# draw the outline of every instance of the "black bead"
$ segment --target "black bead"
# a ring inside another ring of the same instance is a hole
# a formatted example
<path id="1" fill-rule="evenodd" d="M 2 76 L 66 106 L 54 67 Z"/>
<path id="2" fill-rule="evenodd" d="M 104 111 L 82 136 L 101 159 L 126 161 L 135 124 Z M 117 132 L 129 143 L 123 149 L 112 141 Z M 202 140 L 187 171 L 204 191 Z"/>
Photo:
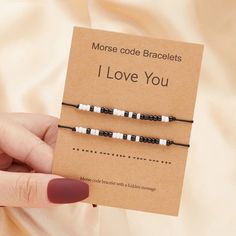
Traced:
<path id="1" fill-rule="evenodd" d="M 131 135 L 131 141 L 135 141 L 136 137 L 135 135 Z"/>
<path id="2" fill-rule="evenodd" d="M 104 135 L 105 137 L 109 135 L 109 132 L 108 131 L 104 131 Z"/>
<path id="3" fill-rule="evenodd" d="M 123 134 L 123 139 L 126 140 L 127 138 L 127 134 Z"/>
<path id="4" fill-rule="evenodd" d="M 157 121 L 157 115 L 153 115 L 153 120 L 156 121 Z"/>
<path id="5" fill-rule="evenodd" d="M 152 138 L 151 143 L 154 144 L 155 144 L 155 138 Z"/>
<path id="6" fill-rule="evenodd" d="M 127 117 L 128 117 L 129 113 L 128 111 L 125 111 L 124 116 Z"/>
<path id="7" fill-rule="evenodd" d="M 94 110 L 94 106 L 92 104 L 90 107 L 90 111 L 93 112 Z"/>
<path id="8" fill-rule="evenodd" d="M 144 119 L 147 120 L 149 120 L 149 115 L 144 115 Z"/>
<path id="9" fill-rule="evenodd" d="M 157 144 L 159 144 L 159 140 L 160 141 L 157 137 L 155 140 L 156 145 Z"/>
<path id="10" fill-rule="evenodd" d="M 113 114 L 113 109 L 111 108 L 109 108 L 108 112 L 109 114 Z"/>
<path id="11" fill-rule="evenodd" d="M 104 113 L 104 107 L 101 107 L 101 113 Z"/>
<path id="12" fill-rule="evenodd" d="M 86 130 L 86 134 L 90 134 L 91 130 L 92 129 L 88 128 Z"/>
<path id="13" fill-rule="evenodd" d="M 99 136 L 103 136 L 104 131 L 100 130 L 99 131 Z"/>
<path id="14" fill-rule="evenodd" d="M 143 137 L 143 142 L 147 142 L 147 137 Z"/>
<path id="15" fill-rule="evenodd" d="M 132 116 L 132 118 L 136 119 L 137 117 L 137 113 L 133 113 Z"/>
<path id="16" fill-rule="evenodd" d="M 151 143 L 152 139 L 153 138 L 148 138 L 147 141 L 149 143 Z"/>
<path id="17" fill-rule="evenodd" d="M 176 117 L 170 116 L 169 117 L 169 121 L 175 121 L 176 119 Z"/>
<path id="18" fill-rule="evenodd" d="M 149 115 L 149 120 L 153 120 L 154 119 L 153 115 Z"/>
<path id="19" fill-rule="evenodd" d="M 76 128 L 74 127 L 73 126 L 72 131 L 76 131 Z"/>
<path id="20" fill-rule="evenodd" d="M 157 116 L 157 120 L 160 121 L 161 121 L 161 116 Z"/>
<path id="21" fill-rule="evenodd" d="M 109 131 L 109 132 L 108 136 L 111 137 L 112 137 L 113 133 L 114 132 Z"/>
<path id="22" fill-rule="evenodd" d="M 141 120 L 145 119 L 144 118 L 144 114 L 141 114 L 140 117 Z"/>
<path id="23" fill-rule="evenodd" d="M 174 143 L 172 140 L 167 140 L 167 146 L 169 146 Z"/>
<path id="24" fill-rule="evenodd" d="M 139 141 L 142 142 L 143 142 L 144 137 L 142 136 L 141 135 Z"/>

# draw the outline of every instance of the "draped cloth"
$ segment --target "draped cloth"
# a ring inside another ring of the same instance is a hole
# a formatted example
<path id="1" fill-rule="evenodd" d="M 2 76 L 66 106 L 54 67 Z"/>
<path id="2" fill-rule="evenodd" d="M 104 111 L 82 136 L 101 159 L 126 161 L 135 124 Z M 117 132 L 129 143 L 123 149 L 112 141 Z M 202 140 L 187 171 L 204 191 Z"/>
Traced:
<path id="1" fill-rule="evenodd" d="M 49 114 L 59 117 L 64 84 L 66 76 L 73 26 L 80 26 L 181 41 L 200 43 L 205 45 L 202 67 L 194 116 L 194 121 L 191 137 L 191 146 L 188 157 L 186 169 L 179 216 L 175 217 L 137 211 L 101 206 L 93 208 L 91 204 L 79 203 L 46 209 L 20 208 L 0 208 L 0 236 L 64 235 L 75 236 L 143 236 L 166 235 L 183 236 L 236 235 L 236 147 L 234 143 L 236 139 L 236 117 L 234 113 L 236 109 L 236 71 L 235 67 L 236 55 L 236 1 L 232 0 L 225 1 L 203 0 L 164 0 L 160 1 L 150 0 L 98 0 L 94 1 L 78 0 L 37 1 L 27 0 L 0 0 L 0 110 L 11 112 L 31 112 Z"/>

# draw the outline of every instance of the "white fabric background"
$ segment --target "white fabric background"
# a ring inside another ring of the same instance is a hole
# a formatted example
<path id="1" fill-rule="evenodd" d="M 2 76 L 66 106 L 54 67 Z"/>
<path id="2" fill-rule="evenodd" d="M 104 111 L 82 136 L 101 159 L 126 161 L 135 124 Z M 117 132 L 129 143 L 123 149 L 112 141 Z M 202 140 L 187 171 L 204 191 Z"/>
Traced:
<path id="1" fill-rule="evenodd" d="M 77 0 L 0 0 L 0 111 L 13 111 L 36 112 L 59 116 L 64 84 L 66 73 L 73 26 L 82 26 L 161 38 L 201 43 L 205 45 L 200 81 L 194 117 L 195 122 L 193 126 L 191 137 L 191 147 L 188 157 L 179 217 L 174 217 L 156 214 L 100 206 L 93 208 L 88 204 L 82 203 L 50 209 L 24 209 L 10 208 L 0 209 L 0 235 L 6 236 L 13 235 L 36 235 L 125 236 L 152 236 L 156 235 L 165 236 L 232 236 L 236 235 L 236 131 L 236 71 L 235 67 L 236 55 L 236 1 L 224 0 L 178 0 L 174 1 L 166 0 L 159 1 L 151 0 L 114 0 L 110 1 L 100 0 L 95 1 Z"/>

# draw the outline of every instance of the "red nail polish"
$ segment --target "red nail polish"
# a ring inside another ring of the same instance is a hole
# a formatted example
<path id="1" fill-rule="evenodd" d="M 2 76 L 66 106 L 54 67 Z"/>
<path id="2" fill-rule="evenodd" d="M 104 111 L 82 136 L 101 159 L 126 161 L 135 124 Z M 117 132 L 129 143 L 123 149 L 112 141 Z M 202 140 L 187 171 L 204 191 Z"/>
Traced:
<path id="1" fill-rule="evenodd" d="M 80 201 L 86 199 L 89 195 L 89 186 L 87 183 L 77 180 L 62 178 L 56 178 L 58 179 L 53 179 L 48 183 L 47 192 L 49 201 L 53 203 L 65 204 L 66 203 L 72 203 Z"/>

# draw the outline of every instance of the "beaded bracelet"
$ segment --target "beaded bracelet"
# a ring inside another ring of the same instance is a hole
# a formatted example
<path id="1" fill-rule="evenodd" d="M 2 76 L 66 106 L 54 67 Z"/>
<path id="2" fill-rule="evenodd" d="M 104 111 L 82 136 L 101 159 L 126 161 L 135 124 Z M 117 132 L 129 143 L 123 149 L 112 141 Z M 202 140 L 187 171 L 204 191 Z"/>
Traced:
<path id="1" fill-rule="evenodd" d="M 92 105 L 78 104 L 77 105 L 64 102 L 62 102 L 62 106 L 63 105 L 74 107 L 80 110 L 93 112 L 107 114 L 118 116 L 121 116 L 136 119 L 147 120 L 154 121 L 167 122 L 178 121 L 182 122 L 193 123 L 193 120 L 179 119 L 173 116 L 154 115 L 148 114 L 144 114 L 121 110 L 115 108 L 101 107 Z"/>
<path id="2" fill-rule="evenodd" d="M 166 146 L 175 145 L 187 147 L 191 147 L 190 146 L 189 144 L 184 144 L 175 142 L 172 140 L 155 138 L 136 135 L 126 134 L 110 131 L 100 130 L 91 128 L 77 127 L 79 126 L 73 127 L 62 125 L 58 125 L 59 128 L 63 128 L 73 130 L 71 131 L 77 132 L 83 134 L 87 134 L 91 135 L 108 137 L 116 139 L 121 139 L 130 141 L 147 143 L 163 145 Z"/>

